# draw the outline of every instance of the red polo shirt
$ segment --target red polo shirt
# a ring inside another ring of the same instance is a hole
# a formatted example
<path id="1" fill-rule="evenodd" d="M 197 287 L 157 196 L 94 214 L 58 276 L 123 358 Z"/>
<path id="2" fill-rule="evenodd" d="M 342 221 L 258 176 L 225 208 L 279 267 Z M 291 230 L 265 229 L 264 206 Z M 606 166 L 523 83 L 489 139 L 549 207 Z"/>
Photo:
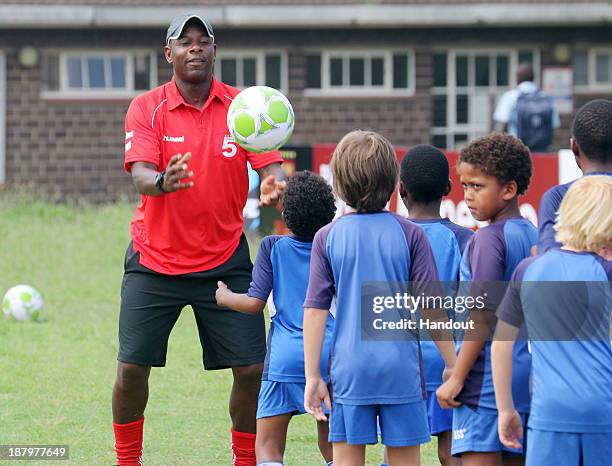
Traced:
<path id="1" fill-rule="evenodd" d="M 243 229 L 243 210 L 248 194 L 247 160 L 255 170 L 283 160 L 278 151 L 266 154 L 248 153 L 232 140 L 226 124 L 227 111 L 233 97 L 240 91 L 213 79 L 209 97 L 201 111 L 186 103 L 173 80 L 135 98 L 131 103 L 126 116 L 125 169 L 129 172 L 134 161 L 154 163 L 159 171 L 164 170 L 173 154 L 191 152 L 192 157 L 188 165 L 193 173 L 194 187 L 157 197 L 144 195 L 131 223 L 131 235 L 135 250 L 140 252 L 141 264 L 157 272 L 173 275 L 209 270 L 226 262 L 237 248 Z"/>

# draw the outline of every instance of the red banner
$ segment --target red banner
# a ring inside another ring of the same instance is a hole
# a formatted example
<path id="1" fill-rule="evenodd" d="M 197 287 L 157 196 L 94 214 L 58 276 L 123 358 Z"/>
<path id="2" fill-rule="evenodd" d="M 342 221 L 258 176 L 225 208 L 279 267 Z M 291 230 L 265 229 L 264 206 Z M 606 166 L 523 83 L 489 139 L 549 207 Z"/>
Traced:
<path id="1" fill-rule="evenodd" d="M 533 162 L 533 174 L 528 191 L 520 198 L 519 202 L 522 215 L 537 226 L 537 216 L 540 200 L 545 191 L 559 183 L 559 159 L 557 154 L 534 154 L 532 158 Z M 456 169 L 455 169 L 458 156 L 457 152 L 445 151 L 451 168 L 450 175 L 452 186 L 451 193 L 442 200 L 441 215 L 449 218 L 454 222 L 470 228 L 480 226 L 472 217 L 463 199 L 463 192 Z M 314 144 L 312 148 L 312 170 L 320 174 L 331 183 L 332 179 L 329 164 L 335 145 L 331 144 Z M 396 191 L 389 204 L 388 209 L 406 216 L 407 212 L 402 202 L 398 202 L 398 195 Z M 400 161 L 407 148 L 397 147 L 396 152 Z M 344 211 L 345 205 L 340 202 L 339 213 Z"/>

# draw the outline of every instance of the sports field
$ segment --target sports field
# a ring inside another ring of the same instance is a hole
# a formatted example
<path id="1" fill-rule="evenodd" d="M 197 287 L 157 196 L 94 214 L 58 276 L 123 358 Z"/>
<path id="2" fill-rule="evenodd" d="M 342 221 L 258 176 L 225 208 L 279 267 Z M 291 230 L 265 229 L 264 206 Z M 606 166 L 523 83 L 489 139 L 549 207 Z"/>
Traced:
<path id="1" fill-rule="evenodd" d="M 135 205 L 122 203 L 99 208 L 76 208 L 32 201 L 22 197 L 0 193 L 0 295 L 15 284 L 25 283 L 35 286 L 45 298 L 48 321 L 39 324 L 19 323 L 0 319 L 0 444 L 64 444 L 70 446 L 70 462 L 43 461 L 39 464 L 109 465 L 114 462 L 111 404 L 110 400 L 116 365 L 119 294 L 124 251 L 128 241 L 128 226 Z M 231 381 L 230 371 L 204 373 L 196 328 L 191 312 L 187 309 L 181 317 L 170 339 L 167 368 L 152 370 L 149 404 L 145 416 L 144 460 L 146 465 L 230 465 L 228 398 Z M 285 464 L 310 466 L 322 464 L 316 445 L 314 421 L 309 416 L 301 416 L 290 425 Z M 431 443 L 422 450 L 423 466 L 436 464 L 435 444 Z M 368 465 L 380 464 L 382 448 L 368 449 Z"/>

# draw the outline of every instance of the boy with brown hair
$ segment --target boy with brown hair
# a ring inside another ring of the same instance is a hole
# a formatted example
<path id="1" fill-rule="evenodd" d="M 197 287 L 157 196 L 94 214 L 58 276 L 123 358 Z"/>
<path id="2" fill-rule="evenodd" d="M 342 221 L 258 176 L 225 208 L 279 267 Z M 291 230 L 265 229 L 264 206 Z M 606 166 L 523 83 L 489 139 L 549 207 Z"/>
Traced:
<path id="1" fill-rule="evenodd" d="M 349 133 L 340 141 L 333 154 L 331 165 L 335 192 L 353 211 L 322 228 L 315 236 L 311 259 L 309 286 L 305 302 L 304 329 L 305 364 L 306 374 L 305 409 L 318 420 L 326 419 L 322 402 L 330 409 L 330 440 L 333 444 L 334 466 L 355 466 L 365 464 L 365 445 L 378 443 L 377 420 L 380 424 L 381 442 L 387 446 L 390 465 L 419 465 L 419 445 L 430 440 L 418 332 L 413 332 L 408 319 L 399 305 L 382 306 L 384 292 L 396 284 L 437 282 L 438 275 L 433 254 L 423 230 L 408 220 L 384 210 L 397 185 L 398 177 L 398 164 L 395 152 L 388 140 L 375 132 L 358 130 Z M 319 363 L 327 314 L 335 297 L 336 319 L 330 352 L 331 356 L 330 381 L 333 406 L 328 388 L 321 374 Z M 452 335 L 441 332 L 436 335 L 447 369 L 453 368 L 455 357 Z"/>

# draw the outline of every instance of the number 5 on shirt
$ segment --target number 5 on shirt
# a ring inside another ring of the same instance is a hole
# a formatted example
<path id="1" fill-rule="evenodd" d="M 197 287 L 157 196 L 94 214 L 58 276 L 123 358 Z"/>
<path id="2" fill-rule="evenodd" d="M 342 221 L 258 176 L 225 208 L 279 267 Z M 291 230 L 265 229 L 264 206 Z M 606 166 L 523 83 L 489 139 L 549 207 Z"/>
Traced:
<path id="1" fill-rule="evenodd" d="M 226 158 L 230 158 L 236 155 L 237 151 L 236 143 L 233 140 L 231 136 L 224 136 L 222 148 L 222 153 Z"/>

